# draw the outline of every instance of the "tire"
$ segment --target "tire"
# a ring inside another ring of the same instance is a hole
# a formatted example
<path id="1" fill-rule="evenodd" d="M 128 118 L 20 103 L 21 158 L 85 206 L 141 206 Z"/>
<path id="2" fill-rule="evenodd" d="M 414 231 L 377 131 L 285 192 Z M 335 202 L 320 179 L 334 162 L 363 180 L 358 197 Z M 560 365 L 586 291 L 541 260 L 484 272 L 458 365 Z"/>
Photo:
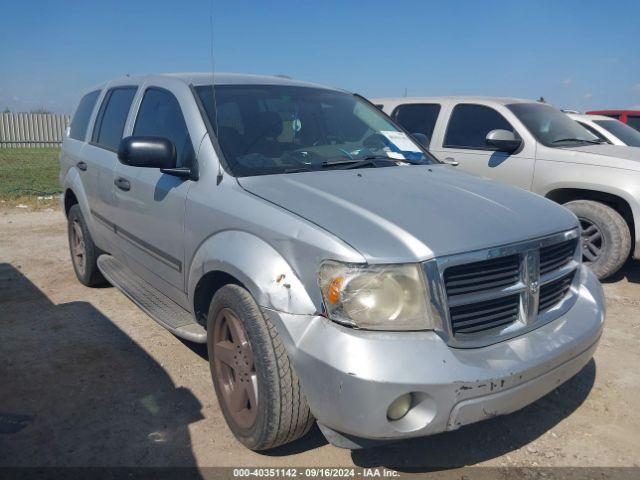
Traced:
<path id="1" fill-rule="evenodd" d="M 215 294 L 210 305 L 207 321 L 207 343 L 211 373 L 219 404 L 228 426 L 239 441 L 251 450 L 267 450 L 293 441 L 306 434 L 315 421 L 310 411 L 305 397 L 301 390 L 300 383 L 291 365 L 281 339 L 274 325 L 263 316 L 257 304 L 247 290 L 240 286 L 231 284 L 222 287 Z"/>
<path id="2" fill-rule="evenodd" d="M 629 256 L 631 247 L 631 233 L 628 225 L 622 216 L 612 208 L 597 201 L 584 200 L 570 201 L 564 205 L 576 215 L 581 222 L 582 228 L 583 261 L 596 275 L 600 279 L 604 279 L 612 275 L 621 268 Z M 599 255 L 594 253 L 599 250 Z"/>
<path id="3" fill-rule="evenodd" d="M 70 253 L 73 267 L 77 278 L 83 285 L 91 287 L 107 283 L 97 267 L 97 259 L 102 252 L 96 247 L 92 239 L 81 211 L 79 205 L 75 204 L 70 209 L 68 213 L 68 236 Z"/>

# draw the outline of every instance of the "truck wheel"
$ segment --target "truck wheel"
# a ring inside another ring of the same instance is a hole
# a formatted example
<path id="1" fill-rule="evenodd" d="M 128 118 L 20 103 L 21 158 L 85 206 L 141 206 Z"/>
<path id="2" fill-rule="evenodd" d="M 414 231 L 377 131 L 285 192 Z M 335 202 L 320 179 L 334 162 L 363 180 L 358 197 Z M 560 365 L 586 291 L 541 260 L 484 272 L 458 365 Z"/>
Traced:
<path id="1" fill-rule="evenodd" d="M 106 283 L 104 278 L 99 270 L 97 266 L 97 258 L 102 253 L 95 245 L 92 239 L 79 206 L 75 204 L 70 209 L 68 213 L 68 238 L 72 262 L 75 273 L 79 281 L 86 286 L 91 287 Z"/>
<path id="2" fill-rule="evenodd" d="M 238 440 L 251 450 L 267 450 L 300 438 L 309 430 L 314 421 L 296 375 L 292 368 L 283 344 L 274 325 L 264 317 L 252 296 L 243 287 L 231 284 L 220 288 L 213 297 L 207 317 L 207 341 L 210 368 L 216 393 L 222 412 L 229 427 Z"/>
<path id="3" fill-rule="evenodd" d="M 566 203 L 564 206 L 571 210 L 578 218 L 582 227 L 582 247 L 584 263 L 592 269 L 599 279 L 604 279 L 618 271 L 628 258 L 631 246 L 631 236 L 629 227 L 622 216 L 612 208 L 597 201 L 579 200 Z"/>

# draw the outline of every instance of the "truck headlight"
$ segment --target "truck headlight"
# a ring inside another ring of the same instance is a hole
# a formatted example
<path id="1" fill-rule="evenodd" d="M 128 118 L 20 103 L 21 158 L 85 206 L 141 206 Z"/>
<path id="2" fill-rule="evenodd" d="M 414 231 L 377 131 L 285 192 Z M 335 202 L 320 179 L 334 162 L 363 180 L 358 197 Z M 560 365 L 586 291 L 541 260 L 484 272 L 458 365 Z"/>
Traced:
<path id="1" fill-rule="evenodd" d="M 319 284 L 328 316 L 333 320 L 360 328 L 378 330 L 428 330 L 436 327 L 427 307 L 427 291 L 420 266 L 416 264 L 374 265 L 345 264 L 333 261 L 328 261 L 322 264 L 319 274 Z"/>

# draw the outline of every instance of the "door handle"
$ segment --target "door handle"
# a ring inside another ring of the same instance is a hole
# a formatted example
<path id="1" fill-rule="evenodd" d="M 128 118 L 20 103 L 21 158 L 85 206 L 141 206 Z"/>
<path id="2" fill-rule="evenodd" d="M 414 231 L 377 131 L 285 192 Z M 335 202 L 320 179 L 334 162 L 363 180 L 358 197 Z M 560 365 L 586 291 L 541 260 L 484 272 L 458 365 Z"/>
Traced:
<path id="1" fill-rule="evenodd" d="M 87 165 L 84 161 L 81 161 L 77 162 L 77 167 L 82 171 L 86 171 L 87 169 Z"/>
<path id="2" fill-rule="evenodd" d="M 120 177 L 114 180 L 114 182 L 115 186 L 121 190 L 125 191 L 129 191 L 131 187 L 130 182 L 124 178 Z"/>
<path id="3" fill-rule="evenodd" d="M 443 163 L 454 166 L 458 166 L 459 164 L 460 163 L 453 158 L 454 157 L 446 157 L 445 159 L 444 157 Z"/>

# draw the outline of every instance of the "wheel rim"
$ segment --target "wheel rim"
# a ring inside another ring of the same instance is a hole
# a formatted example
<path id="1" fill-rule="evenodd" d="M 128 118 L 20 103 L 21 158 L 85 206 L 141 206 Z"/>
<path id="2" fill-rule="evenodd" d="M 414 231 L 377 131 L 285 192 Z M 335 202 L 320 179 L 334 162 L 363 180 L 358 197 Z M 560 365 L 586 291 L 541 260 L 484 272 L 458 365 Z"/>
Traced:
<path id="1" fill-rule="evenodd" d="M 582 229 L 581 239 L 582 245 L 583 261 L 594 263 L 601 257 L 605 247 L 605 241 L 601 231 L 596 224 L 584 218 L 580 218 Z"/>
<path id="2" fill-rule="evenodd" d="M 238 316 L 230 309 L 224 308 L 218 314 L 215 320 L 213 336 L 213 352 L 214 368 L 223 402 L 234 421 L 240 428 L 247 429 L 253 426 L 257 417 L 258 401 L 257 375 L 254 362 L 254 356 L 244 326 Z"/>
<path id="3" fill-rule="evenodd" d="M 74 219 L 71 225 L 70 236 L 71 251 L 74 264 L 81 275 L 84 275 L 86 266 L 86 247 L 82 228 L 78 219 Z"/>

